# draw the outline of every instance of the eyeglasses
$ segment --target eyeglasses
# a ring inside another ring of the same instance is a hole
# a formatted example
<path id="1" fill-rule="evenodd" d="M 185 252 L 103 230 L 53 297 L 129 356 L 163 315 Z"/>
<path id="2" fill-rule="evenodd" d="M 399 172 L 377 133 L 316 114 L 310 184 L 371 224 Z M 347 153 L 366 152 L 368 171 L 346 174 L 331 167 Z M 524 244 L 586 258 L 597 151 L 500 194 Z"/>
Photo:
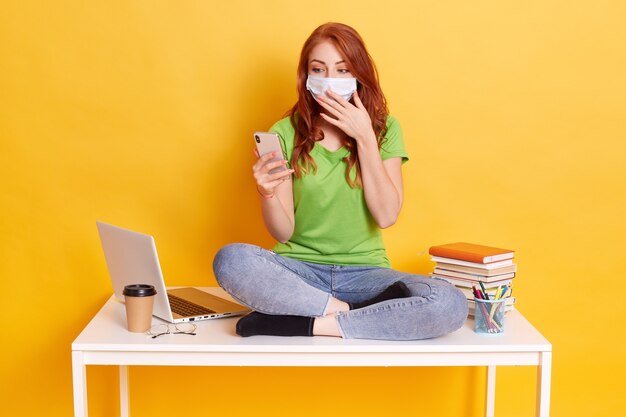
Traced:
<path id="1" fill-rule="evenodd" d="M 159 324 L 151 327 L 145 334 L 152 336 L 153 339 L 166 334 L 179 334 L 196 335 L 197 324 L 192 323 L 179 323 L 175 324 Z"/>

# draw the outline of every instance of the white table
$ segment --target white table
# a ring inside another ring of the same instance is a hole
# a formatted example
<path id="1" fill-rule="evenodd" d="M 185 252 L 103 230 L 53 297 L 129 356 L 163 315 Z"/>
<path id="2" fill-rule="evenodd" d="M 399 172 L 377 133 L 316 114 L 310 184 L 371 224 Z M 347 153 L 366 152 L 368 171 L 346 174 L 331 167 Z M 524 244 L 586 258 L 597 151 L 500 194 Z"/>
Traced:
<path id="1" fill-rule="evenodd" d="M 346 340 L 330 337 L 279 337 L 259 336 L 244 338 L 235 335 L 234 329 L 237 318 L 218 319 L 198 322 L 197 336 L 165 335 L 155 339 L 143 334 L 131 333 L 126 330 L 124 304 L 111 297 L 72 344 L 73 385 L 75 417 L 87 417 L 86 365 L 118 365 L 120 372 L 120 393 L 121 417 L 129 416 L 128 365 L 211 366 L 487 366 L 486 417 L 494 417 L 496 365 L 517 365 L 538 366 L 536 416 L 541 417 L 549 416 L 552 345 L 516 310 L 505 316 L 505 333 L 498 335 L 476 335 L 473 330 L 473 320 L 468 320 L 463 328 L 445 336 L 429 340 L 400 342 L 365 340 Z M 209 292 L 224 294 L 220 288 L 202 288 Z M 162 322 L 155 318 L 154 324 Z"/>

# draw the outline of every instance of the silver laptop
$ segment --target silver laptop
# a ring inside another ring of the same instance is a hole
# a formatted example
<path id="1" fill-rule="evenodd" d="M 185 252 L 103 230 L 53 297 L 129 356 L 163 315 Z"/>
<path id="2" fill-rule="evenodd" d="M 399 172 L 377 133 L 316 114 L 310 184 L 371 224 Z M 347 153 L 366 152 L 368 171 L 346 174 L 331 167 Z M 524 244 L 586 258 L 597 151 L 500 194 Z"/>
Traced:
<path id="1" fill-rule="evenodd" d="M 154 303 L 153 315 L 172 323 L 210 319 L 240 315 L 244 314 L 250 311 L 247 307 L 234 302 L 192 287 L 166 290 L 153 237 L 97 221 L 98 229 L 115 295 L 120 300 L 124 301 L 123 290 L 126 285 L 135 284 L 149 284 L 154 286 L 157 292 Z"/>

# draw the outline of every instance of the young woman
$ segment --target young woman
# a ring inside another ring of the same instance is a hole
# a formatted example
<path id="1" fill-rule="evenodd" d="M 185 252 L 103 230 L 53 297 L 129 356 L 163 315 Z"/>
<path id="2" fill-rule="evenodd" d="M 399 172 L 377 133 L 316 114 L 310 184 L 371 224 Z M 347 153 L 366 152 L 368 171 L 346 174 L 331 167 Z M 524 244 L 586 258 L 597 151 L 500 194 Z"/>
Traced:
<path id="1" fill-rule="evenodd" d="M 236 299 L 255 311 L 239 320 L 235 329 L 240 336 L 266 335 L 297 336 L 322 335 L 355 338 L 402 340 L 431 338 L 459 329 L 467 317 L 467 303 L 463 294 L 445 281 L 391 270 L 381 235 L 381 229 L 394 225 L 403 202 L 402 164 L 408 160 L 399 123 L 389 113 L 374 64 L 359 34 L 348 25 L 329 23 L 317 28 L 304 43 L 297 71 L 297 87 L 299 98 L 287 117 L 277 122 L 270 130 L 279 135 L 288 160 L 271 162 L 276 153 L 259 157 L 253 168 L 265 224 L 271 235 L 279 242 L 271 251 L 245 244 L 231 244 L 221 249 L 215 257 L 213 268 L 219 284 Z M 272 169 L 287 164 L 291 167 L 286 171 L 270 173 Z"/>

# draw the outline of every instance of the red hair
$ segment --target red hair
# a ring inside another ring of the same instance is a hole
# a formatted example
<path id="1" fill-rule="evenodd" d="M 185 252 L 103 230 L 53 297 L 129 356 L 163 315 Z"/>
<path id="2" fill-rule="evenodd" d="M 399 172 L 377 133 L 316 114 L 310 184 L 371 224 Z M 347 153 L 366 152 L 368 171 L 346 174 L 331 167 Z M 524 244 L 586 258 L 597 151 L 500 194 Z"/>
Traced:
<path id="1" fill-rule="evenodd" d="M 297 81 L 298 101 L 289 112 L 291 121 L 296 131 L 294 149 L 291 159 L 291 164 L 295 171 L 295 176 L 300 179 L 304 173 L 315 173 L 317 169 L 315 162 L 310 154 L 315 142 L 324 139 L 324 133 L 320 128 L 313 126 L 318 117 L 321 108 L 306 88 L 309 55 L 314 47 L 323 42 L 330 41 L 343 57 L 351 73 L 357 80 L 357 92 L 372 121 L 372 127 L 377 138 L 379 149 L 386 132 L 386 122 L 388 114 L 387 104 L 379 83 L 377 69 L 360 36 L 353 28 L 344 24 L 336 23 L 327 23 L 314 30 L 304 44 L 301 53 L 297 71 Z M 351 187 L 361 187 L 361 178 L 356 145 L 356 141 L 351 137 L 343 144 L 351 153 L 343 159 L 347 164 L 345 176 Z M 356 174 L 353 178 L 350 174 L 355 167 Z"/>

